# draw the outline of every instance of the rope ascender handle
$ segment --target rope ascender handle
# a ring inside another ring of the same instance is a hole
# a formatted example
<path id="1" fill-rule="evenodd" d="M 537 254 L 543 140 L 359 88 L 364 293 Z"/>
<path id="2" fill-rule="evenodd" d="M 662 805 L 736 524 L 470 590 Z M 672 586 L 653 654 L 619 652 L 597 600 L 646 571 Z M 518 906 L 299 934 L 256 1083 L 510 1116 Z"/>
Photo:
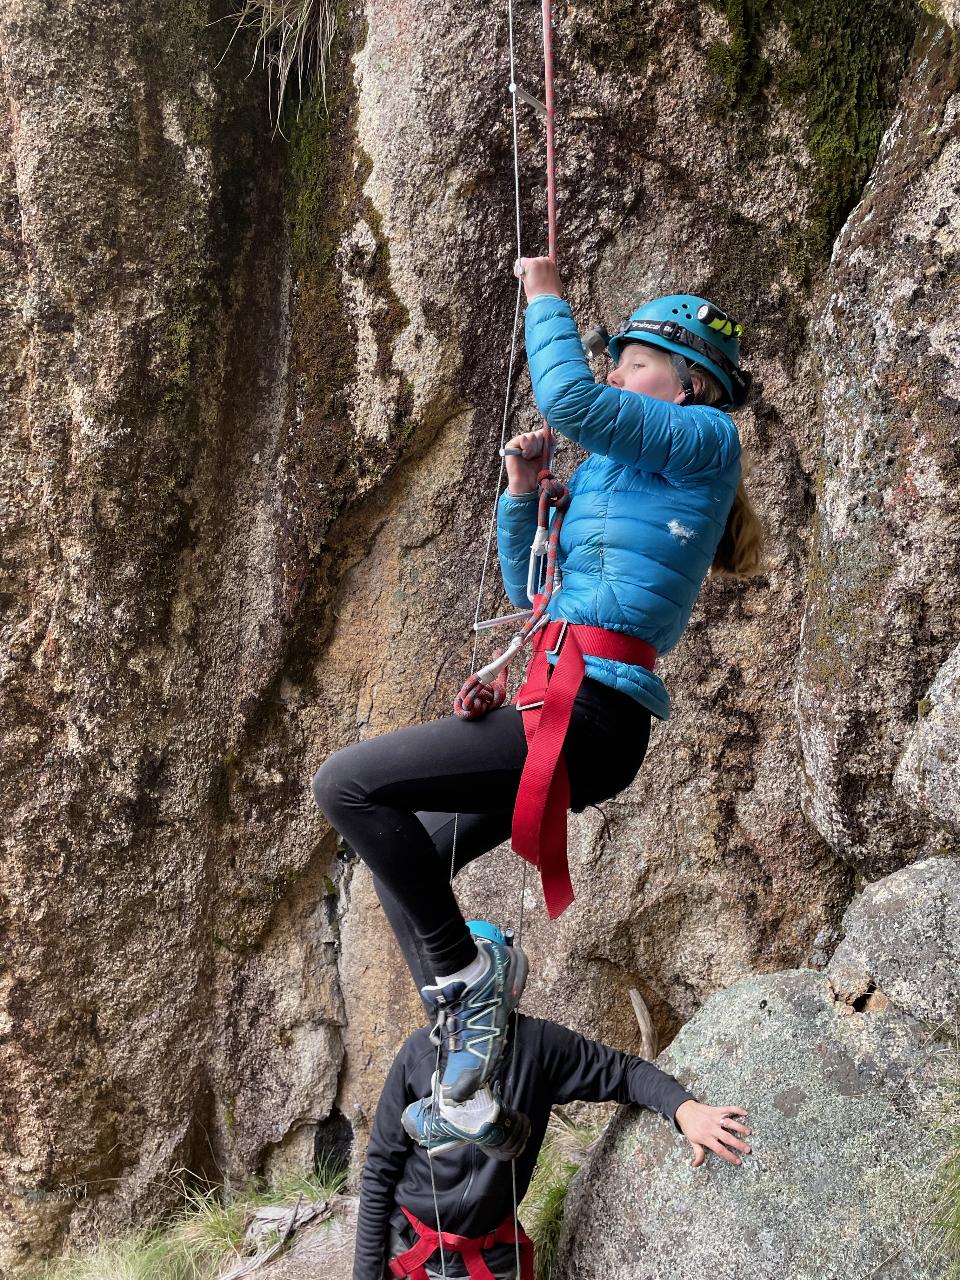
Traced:
<path id="1" fill-rule="evenodd" d="M 495 655 L 491 662 L 469 676 L 454 701 L 454 712 L 462 719 L 477 719 L 503 705 L 506 699 L 508 668 L 512 659 L 539 628 L 548 621 L 547 610 L 555 587 L 559 540 L 563 517 L 571 497 L 567 487 L 554 476 L 550 468 L 552 449 L 552 430 L 546 424 L 542 430 L 547 466 L 538 473 L 538 526 L 531 549 L 530 566 L 528 573 L 528 593 L 534 606 L 532 614 L 502 652 Z M 546 570 L 542 586 L 538 580 L 542 556 L 546 556 Z"/>

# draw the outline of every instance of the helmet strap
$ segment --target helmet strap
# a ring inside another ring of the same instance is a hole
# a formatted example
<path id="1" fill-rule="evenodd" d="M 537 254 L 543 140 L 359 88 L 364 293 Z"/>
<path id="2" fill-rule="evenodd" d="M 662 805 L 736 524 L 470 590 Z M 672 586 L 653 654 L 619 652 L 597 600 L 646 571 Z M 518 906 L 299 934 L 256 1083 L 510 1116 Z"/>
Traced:
<path id="1" fill-rule="evenodd" d="M 696 402 L 696 392 L 694 388 L 688 362 L 680 354 L 671 353 L 671 362 L 684 390 L 684 397 L 681 403 L 685 406 Z"/>

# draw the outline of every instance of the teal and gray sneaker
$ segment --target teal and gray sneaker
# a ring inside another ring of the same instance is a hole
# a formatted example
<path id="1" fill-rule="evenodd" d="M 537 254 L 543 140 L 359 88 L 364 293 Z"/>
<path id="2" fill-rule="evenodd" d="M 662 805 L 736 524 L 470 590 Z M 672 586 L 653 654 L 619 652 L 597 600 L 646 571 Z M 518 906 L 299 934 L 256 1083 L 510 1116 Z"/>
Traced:
<path id="1" fill-rule="evenodd" d="M 510 1108 L 495 1094 L 499 1112 L 494 1119 L 485 1123 L 477 1132 L 462 1129 L 442 1114 L 439 1105 L 434 1106 L 434 1098 L 428 1097 L 409 1104 L 402 1114 L 402 1125 L 409 1137 L 427 1150 L 429 1157 L 473 1143 L 494 1160 L 509 1161 L 521 1154 L 529 1137 L 530 1125 L 527 1116 Z"/>
<path id="2" fill-rule="evenodd" d="M 446 1058 L 441 1083 L 443 1099 L 447 1104 L 466 1101 L 488 1080 L 501 1058 L 510 1015 L 520 1002 L 528 972 L 527 958 L 520 948 L 485 939 L 477 939 L 478 950 L 485 961 L 484 973 L 471 983 L 455 982 L 442 987 L 427 986 L 422 989 L 423 1000 L 438 1013 L 432 1036 L 433 1040 L 446 1046 Z"/>

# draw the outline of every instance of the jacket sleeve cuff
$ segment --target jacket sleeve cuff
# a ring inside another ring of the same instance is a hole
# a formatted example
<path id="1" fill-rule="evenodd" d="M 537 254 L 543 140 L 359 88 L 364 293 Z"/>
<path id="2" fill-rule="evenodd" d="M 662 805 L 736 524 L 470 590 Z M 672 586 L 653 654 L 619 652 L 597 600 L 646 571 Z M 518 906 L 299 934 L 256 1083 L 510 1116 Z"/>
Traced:
<path id="1" fill-rule="evenodd" d="M 564 300 L 562 295 L 548 292 L 544 292 L 537 295 L 527 303 L 527 309 L 537 305 L 542 299 L 560 300 Z"/>

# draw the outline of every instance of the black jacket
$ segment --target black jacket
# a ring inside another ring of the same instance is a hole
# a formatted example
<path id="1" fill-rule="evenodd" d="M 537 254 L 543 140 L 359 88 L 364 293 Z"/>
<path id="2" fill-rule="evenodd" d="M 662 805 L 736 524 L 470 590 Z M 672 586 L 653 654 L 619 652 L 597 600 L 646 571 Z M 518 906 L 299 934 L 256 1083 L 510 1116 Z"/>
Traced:
<path id="1" fill-rule="evenodd" d="M 516 1162 L 516 1195 L 518 1204 L 528 1189 L 553 1105 L 579 1100 L 631 1103 L 650 1108 L 672 1121 L 679 1106 L 692 1097 L 676 1080 L 651 1063 L 587 1039 L 555 1023 L 520 1015 L 516 1022 L 518 1041 L 515 1055 L 509 1041 L 493 1083 L 498 1083 L 508 1105 L 528 1115 L 532 1129 L 526 1148 Z M 410 1102 L 429 1096 L 438 1053 L 423 1028 L 406 1040 L 392 1065 L 378 1105 L 362 1179 L 353 1280 L 383 1280 L 391 1224 L 411 1244 L 415 1238 L 399 1209 L 400 1204 L 431 1228 L 437 1226 L 427 1153 L 405 1135 L 400 1116 Z M 473 1237 L 492 1231 L 513 1211 L 512 1165 L 488 1158 L 473 1144 L 433 1157 L 441 1230 Z M 446 1257 L 447 1276 L 466 1275 L 459 1258 Z M 512 1256 L 513 1246 L 498 1246 Z M 491 1249 L 490 1266 L 498 1269 Z"/>

